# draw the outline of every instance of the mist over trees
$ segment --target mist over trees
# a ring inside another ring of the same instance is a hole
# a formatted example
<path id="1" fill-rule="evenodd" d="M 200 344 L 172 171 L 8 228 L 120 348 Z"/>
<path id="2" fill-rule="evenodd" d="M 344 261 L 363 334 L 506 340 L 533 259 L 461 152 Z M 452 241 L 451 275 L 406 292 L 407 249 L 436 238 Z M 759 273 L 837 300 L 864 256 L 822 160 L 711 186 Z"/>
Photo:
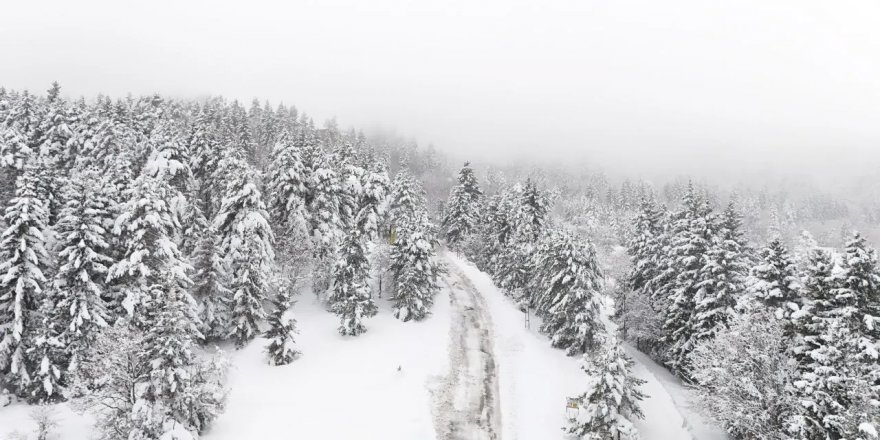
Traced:
<path id="1" fill-rule="evenodd" d="M 44 94 L 0 89 L 0 228 L 0 387 L 33 404 L 75 400 L 95 415 L 100 438 L 158 439 L 167 434 L 198 438 L 224 410 L 226 362 L 216 347 L 242 348 L 261 341 L 266 364 L 282 366 L 308 355 L 297 347 L 296 297 L 308 291 L 337 319 L 337 337 L 356 337 L 368 331 L 383 292 L 399 325 L 416 325 L 430 315 L 445 272 L 440 255 L 444 248 L 467 258 L 488 275 L 519 309 L 535 320 L 550 345 L 585 360 L 585 388 L 570 393 L 586 412 L 564 429 L 583 438 L 636 437 L 632 421 L 642 416 L 639 402 L 645 398 L 626 350 L 645 352 L 697 390 L 700 408 L 736 439 L 872 439 L 878 425 L 880 281 L 876 244 L 880 212 L 869 188 L 848 199 L 824 190 L 710 185 L 692 178 L 653 182 L 634 176 L 610 177 L 597 170 L 458 162 L 397 136 L 340 130 L 332 120 L 320 127 L 295 107 L 255 101 L 248 106 L 219 97 L 191 100 L 153 96 L 69 100 L 56 83 Z"/>

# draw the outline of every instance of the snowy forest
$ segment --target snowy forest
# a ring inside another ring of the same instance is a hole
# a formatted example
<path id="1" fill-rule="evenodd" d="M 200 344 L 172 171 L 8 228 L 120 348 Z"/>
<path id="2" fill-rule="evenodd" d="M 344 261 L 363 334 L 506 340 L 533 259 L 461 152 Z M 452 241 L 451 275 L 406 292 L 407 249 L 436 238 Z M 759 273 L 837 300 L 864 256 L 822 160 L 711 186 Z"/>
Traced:
<path id="1" fill-rule="evenodd" d="M 469 162 L 396 135 L 340 129 L 334 120 L 318 125 L 294 106 L 255 100 L 249 105 L 220 97 L 184 99 L 161 95 L 72 98 L 55 82 L 45 93 L 0 88 L 0 438 L 80 440 L 63 423 L 87 419 L 84 437 L 104 440 L 222 439 L 224 419 L 247 425 L 246 405 L 235 403 L 249 382 L 290 377 L 285 394 L 304 394 L 329 364 L 385 363 L 395 387 L 421 393 L 424 383 L 404 382 L 421 373 L 423 364 L 383 354 L 392 331 L 415 335 L 410 354 L 421 349 L 425 372 L 433 361 L 429 330 L 462 346 L 494 336 L 490 346 L 453 359 L 447 378 L 421 407 L 438 439 L 501 439 L 515 419 L 511 370 L 532 367 L 525 360 L 504 363 L 535 341 L 547 365 L 564 365 L 574 379 L 563 387 L 567 400 L 546 405 L 543 432 L 556 432 L 561 439 L 661 439 L 658 389 L 645 376 L 653 364 L 677 382 L 695 409 L 684 425 L 711 425 L 714 439 L 877 440 L 880 427 L 880 239 L 876 182 L 847 199 L 818 188 L 718 186 L 693 177 L 671 177 L 665 181 L 606 174 L 602 170 L 516 164 Z M 442 388 L 494 386 L 477 390 L 490 409 L 470 412 Z M 456 333 L 454 314 L 486 313 L 464 328 L 482 330 L 479 337 Z M 518 376 L 517 389 L 543 386 L 541 376 Z M 331 346 L 342 351 L 327 364 L 308 363 Z M 334 328 L 300 325 L 332 315 Z M 397 439 L 381 432 L 363 432 L 363 438 Z M 344 391 L 379 396 L 385 388 Z M 496 356 L 472 365 L 473 352 Z M 310 415 L 281 412 L 296 423 Z M 337 438 L 317 431 L 299 438 Z M 542 377 L 570 374 L 542 369 Z M 455 292 L 473 293 L 468 305 Z"/>

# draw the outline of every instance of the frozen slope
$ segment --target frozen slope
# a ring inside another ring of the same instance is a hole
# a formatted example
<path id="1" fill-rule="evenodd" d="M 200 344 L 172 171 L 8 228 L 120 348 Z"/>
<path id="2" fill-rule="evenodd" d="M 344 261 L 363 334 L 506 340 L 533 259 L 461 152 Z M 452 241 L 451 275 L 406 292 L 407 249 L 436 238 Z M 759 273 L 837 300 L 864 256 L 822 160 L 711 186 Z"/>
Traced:
<path id="1" fill-rule="evenodd" d="M 580 368 L 580 359 L 566 356 L 563 351 L 551 348 L 548 339 L 537 331 L 538 319 L 532 318 L 531 329 L 525 328 L 523 315 L 508 297 L 504 296 L 494 285 L 490 277 L 465 260 L 450 253 L 447 257 L 451 270 L 467 277 L 483 296 L 490 309 L 494 325 L 495 351 L 498 367 L 502 429 L 504 440 L 567 439 L 561 428 L 566 424 L 565 408 L 566 398 L 575 396 L 588 388 L 590 379 Z M 642 402 L 646 418 L 635 422 L 644 440 L 712 440 L 725 438 L 724 433 L 708 425 L 692 411 L 688 403 L 687 391 L 674 378 L 644 356 L 631 351 L 637 364 L 635 370 L 637 376 L 647 381 L 642 389 L 651 396 Z"/>

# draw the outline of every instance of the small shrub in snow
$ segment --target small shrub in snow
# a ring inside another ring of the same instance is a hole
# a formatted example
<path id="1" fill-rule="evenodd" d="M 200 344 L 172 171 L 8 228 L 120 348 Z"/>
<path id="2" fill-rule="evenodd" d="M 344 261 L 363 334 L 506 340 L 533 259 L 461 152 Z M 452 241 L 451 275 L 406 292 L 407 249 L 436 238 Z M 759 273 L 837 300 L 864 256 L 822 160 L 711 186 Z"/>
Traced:
<path id="1" fill-rule="evenodd" d="M 269 342 L 267 346 L 267 352 L 270 365 L 286 365 L 292 362 L 296 358 L 299 353 L 295 348 L 294 334 L 296 333 L 296 322 L 289 314 L 289 310 L 291 305 L 290 296 L 286 289 L 281 289 L 276 295 L 275 299 L 273 300 L 274 310 L 269 316 L 268 321 L 269 328 L 265 335 Z"/>
<path id="2" fill-rule="evenodd" d="M 634 440 L 640 438 L 629 418 L 644 418 L 638 403 L 646 397 L 639 388 L 646 382 L 632 375 L 633 362 L 623 351 L 619 344 L 612 342 L 592 364 L 591 368 L 584 366 L 584 371 L 596 380 L 590 390 L 577 398 L 582 408 L 565 430 L 583 440 L 598 440 L 619 439 Z"/>

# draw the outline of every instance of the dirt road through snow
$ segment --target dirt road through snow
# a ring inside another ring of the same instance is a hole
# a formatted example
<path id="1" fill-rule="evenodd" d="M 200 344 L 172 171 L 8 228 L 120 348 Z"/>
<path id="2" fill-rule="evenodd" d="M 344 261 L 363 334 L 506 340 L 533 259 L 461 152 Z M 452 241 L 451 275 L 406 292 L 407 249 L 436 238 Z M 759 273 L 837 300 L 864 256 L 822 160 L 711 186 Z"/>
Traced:
<path id="1" fill-rule="evenodd" d="M 441 387 L 434 392 L 434 416 L 438 440 L 500 440 L 500 418 L 497 368 L 494 353 L 494 338 L 491 316 L 484 298 L 454 264 L 447 264 L 449 272 L 444 279 L 450 288 L 450 371 Z"/>

